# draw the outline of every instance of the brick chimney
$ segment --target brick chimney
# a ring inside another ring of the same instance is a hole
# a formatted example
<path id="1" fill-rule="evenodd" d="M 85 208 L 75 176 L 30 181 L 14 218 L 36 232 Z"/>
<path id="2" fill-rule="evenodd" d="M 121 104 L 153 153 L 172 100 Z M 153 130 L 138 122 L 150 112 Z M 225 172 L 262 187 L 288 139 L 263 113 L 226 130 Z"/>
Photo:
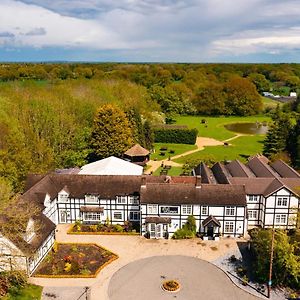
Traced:
<path id="1" fill-rule="evenodd" d="M 146 188 L 146 177 L 144 176 L 142 176 L 141 181 L 142 181 L 141 184 L 141 188 Z"/>

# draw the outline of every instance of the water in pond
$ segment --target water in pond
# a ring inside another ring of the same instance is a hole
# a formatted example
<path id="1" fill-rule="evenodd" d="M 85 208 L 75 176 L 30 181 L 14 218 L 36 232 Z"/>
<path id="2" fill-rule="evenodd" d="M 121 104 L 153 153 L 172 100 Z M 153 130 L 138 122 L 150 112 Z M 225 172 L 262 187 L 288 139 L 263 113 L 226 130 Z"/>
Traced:
<path id="1" fill-rule="evenodd" d="M 268 130 L 268 126 L 266 124 L 258 123 L 234 123 L 230 124 L 224 125 L 225 128 L 231 131 L 244 134 L 266 134 Z"/>

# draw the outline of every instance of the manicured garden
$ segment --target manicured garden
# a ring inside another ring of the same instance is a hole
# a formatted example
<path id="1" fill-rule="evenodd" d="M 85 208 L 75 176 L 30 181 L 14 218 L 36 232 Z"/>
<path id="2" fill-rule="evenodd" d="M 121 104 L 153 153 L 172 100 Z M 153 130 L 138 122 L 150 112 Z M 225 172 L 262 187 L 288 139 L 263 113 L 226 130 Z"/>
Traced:
<path id="1" fill-rule="evenodd" d="M 54 245 L 52 250 L 46 257 L 35 272 L 33 276 L 40 277 L 95 277 L 102 268 L 119 257 L 117 255 L 95 244 L 80 244 L 58 243 Z"/>
<path id="2" fill-rule="evenodd" d="M 249 136 L 242 136 L 230 141 L 228 146 L 209 146 L 205 147 L 205 149 L 180 158 L 174 160 L 175 162 L 184 164 L 188 161 L 195 160 L 201 161 L 202 160 L 209 160 L 217 162 L 217 161 L 230 160 L 238 159 L 244 162 L 246 161 L 248 157 L 262 152 L 263 146 L 264 135 L 253 135 Z"/>
<path id="3" fill-rule="evenodd" d="M 133 234 L 131 235 L 139 234 L 139 225 L 137 224 L 132 223 L 128 221 L 124 222 L 124 224 L 110 224 L 109 221 L 105 223 L 92 224 L 82 224 L 82 222 L 78 221 L 69 229 L 68 234 Z"/>
<path id="4" fill-rule="evenodd" d="M 177 176 L 181 175 L 183 171 L 182 168 L 183 167 L 174 167 L 172 166 L 169 170 L 168 168 L 166 174 L 163 174 L 166 169 L 162 167 L 158 168 L 153 174 L 155 176 L 164 175 L 173 176 Z"/>
<path id="5" fill-rule="evenodd" d="M 236 134 L 228 130 L 224 126 L 225 124 L 242 122 L 245 123 L 258 122 L 262 123 L 271 121 L 270 117 L 262 116 L 258 116 L 236 117 L 234 116 L 226 117 L 225 116 L 219 117 L 195 116 L 180 116 L 176 118 L 176 125 L 186 125 L 190 128 L 198 128 L 198 135 L 204 137 L 208 137 L 216 139 L 222 141 L 230 138 L 235 136 Z M 203 122 L 205 119 L 205 123 Z"/>
<path id="6" fill-rule="evenodd" d="M 166 160 L 170 157 L 171 158 L 176 155 L 178 155 L 188 151 L 196 149 L 197 147 L 196 145 L 182 144 L 162 143 L 155 143 L 154 146 L 154 153 L 151 154 L 151 159 L 154 160 Z"/>

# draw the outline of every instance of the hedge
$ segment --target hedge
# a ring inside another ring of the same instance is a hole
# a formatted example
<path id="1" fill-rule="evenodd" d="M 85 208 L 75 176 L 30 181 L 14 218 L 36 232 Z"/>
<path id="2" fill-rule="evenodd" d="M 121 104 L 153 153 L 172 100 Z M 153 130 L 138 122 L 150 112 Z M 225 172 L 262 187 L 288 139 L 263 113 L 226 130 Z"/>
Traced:
<path id="1" fill-rule="evenodd" d="M 177 128 L 167 127 L 160 127 L 158 128 L 154 128 L 154 141 L 158 143 L 165 143 L 186 144 L 190 144 L 195 145 L 198 134 L 198 130 L 196 129 Z"/>

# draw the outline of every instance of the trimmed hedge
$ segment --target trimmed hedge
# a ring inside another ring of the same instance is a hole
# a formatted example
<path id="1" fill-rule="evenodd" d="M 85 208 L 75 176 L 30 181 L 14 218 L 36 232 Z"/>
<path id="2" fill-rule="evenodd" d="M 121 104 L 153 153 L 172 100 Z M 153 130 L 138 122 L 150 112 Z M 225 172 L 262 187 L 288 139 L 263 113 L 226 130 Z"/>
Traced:
<path id="1" fill-rule="evenodd" d="M 186 144 L 190 144 L 195 145 L 198 134 L 198 130 L 194 128 L 195 129 L 179 128 L 174 128 L 165 126 L 163 127 L 154 128 L 154 141 L 158 143 L 165 143 Z"/>

